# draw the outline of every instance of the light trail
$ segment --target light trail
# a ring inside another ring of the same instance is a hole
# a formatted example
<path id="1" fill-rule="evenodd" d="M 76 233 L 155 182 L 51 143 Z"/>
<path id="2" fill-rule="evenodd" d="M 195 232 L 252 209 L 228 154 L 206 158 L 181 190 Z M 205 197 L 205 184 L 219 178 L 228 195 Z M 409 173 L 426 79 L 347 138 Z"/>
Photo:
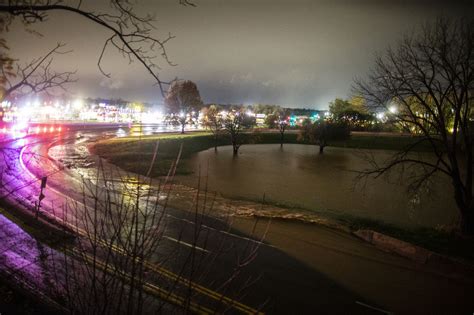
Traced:
<path id="1" fill-rule="evenodd" d="M 155 272 L 169 279 L 184 285 L 201 294 L 219 302 L 222 302 L 228 306 L 233 308 L 245 314 L 264 314 L 253 308 L 239 302 L 187 279 L 165 268 L 147 261 L 143 261 L 144 266 L 150 270 Z M 76 225 L 70 223 L 61 218 L 54 215 L 47 211 L 42 211 L 43 215 L 48 216 L 59 224 L 64 225 L 68 227 L 77 234 L 83 237 L 87 237 L 87 232 Z M 19 155 L 20 161 L 20 165 L 31 177 L 35 178 L 35 183 L 38 179 L 37 176 L 32 173 L 26 166 L 23 161 L 23 155 L 28 145 L 25 145 L 21 150 Z M 113 251 L 123 255 L 128 255 L 124 250 L 113 244 L 108 244 L 103 240 L 98 240 L 100 246 L 107 248 L 111 248 Z M 49 189 L 69 200 L 83 204 L 87 208 L 91 208 L 80 201 L 75 200 L 48 185 Z M 180 241 L 171 237 L 163 236 L 167 239 L 188 247 L 197 248 L 197 246 Z M 53 172 L 56 173 L 64 169 L 59 169 Z M 202 248 L 197 249 L 208 252 L 210 252 Z M 38 141 L 36 144 L 42 142 Z M 27 185 L 28 187 L 31 183 Z"/>

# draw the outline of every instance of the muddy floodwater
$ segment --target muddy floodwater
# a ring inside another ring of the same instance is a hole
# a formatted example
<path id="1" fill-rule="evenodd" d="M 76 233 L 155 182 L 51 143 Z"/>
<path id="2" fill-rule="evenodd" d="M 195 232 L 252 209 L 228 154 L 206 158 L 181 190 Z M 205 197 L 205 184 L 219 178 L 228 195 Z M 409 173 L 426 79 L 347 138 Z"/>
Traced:
<path id="1" fill-rule="evenodd" d="M 337 214 L 345 214 L 379 220 L 402 226 L 429 226 L 433 227 L 454 224 L 458 218 L 449 181 L 440 175 L 421 193 L 415 195 L 407 193 L 407 176 L 401 177 L 397 175 L 364 181 L 355 181 L 357 174 L 352 171 L 366 169 L 369 165 L 366 158 L 366 154 L 372 154 L 378 162 L 388 159 L 393 152 L 382 150 L 362 150 L 328 147 L 322 155 L 317 154 L 318 147 L 308 145 L 286 144 L 282 150 L 279 145 L 246 145 L 241 147 L 238 157 L 233 158 L 231 146 L 219 147 L 217 154 L 211 149 L 196 154 L 189 162 L 194 174 L 186 176 L 178 176 L 176 180 L 187 185 L 196 187 L 199 167 L 203 176 L 208 175 L 209 190 L 218 192 L 227 197 L 260 200 L 265 196 L 266 201 L 294 207 Z"/>

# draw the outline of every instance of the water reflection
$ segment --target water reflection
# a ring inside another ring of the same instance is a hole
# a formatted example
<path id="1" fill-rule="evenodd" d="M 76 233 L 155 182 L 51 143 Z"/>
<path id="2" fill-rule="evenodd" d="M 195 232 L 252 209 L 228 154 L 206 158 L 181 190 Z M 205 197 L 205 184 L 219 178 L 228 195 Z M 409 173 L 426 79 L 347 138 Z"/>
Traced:
<path id="1" fill-rule="evenodd" d="M 196 170 L 195 175 L 176 177 L 183 183 L 192 186 L 196 185 L 197 170 L 200 164 L 204 170 L 209 163 L 209 186 L 211 190 L 220 192 L 226 196 L 261 200 L 264 193 L 266 200 L 286 205 L 321 211 L 327 211 L 371 218 L 400 225 L 411 226 L 417 225 L 434 226 L 453 222 L 456 217 L 456 210 L 448 181 L 440 176 L 422 193 L 412 196 L 407 193 L 406 178 L 392 175 L 388 178 L 370 179 L 363 182 L 354 182 L 356 175 L 352 170 L 362 170 L 369 166 L 363 157 L 367 152 L 350 149 L 328 147 L 323 155 L 318 155 L 316 146 L 294 145 L 286 145 L 281 150 L 279 145 L 249 145 L 241 147 L 238 158 L 233 159 L 231 147 L 220 147 L 217 153 L 212 149 L 198 153 L 190 162 L 192 168 Z M 381 161 L 388 159 L 391 155 L 390 151 L 374 150 L 368 152 Z"/>
<path id="2" fill-rule="evenodd" d="M 123 128 L 118 128 L 116 132 L 116 136 L 119 137 L 124 137 L 128 134 L 127 133 Z"/>

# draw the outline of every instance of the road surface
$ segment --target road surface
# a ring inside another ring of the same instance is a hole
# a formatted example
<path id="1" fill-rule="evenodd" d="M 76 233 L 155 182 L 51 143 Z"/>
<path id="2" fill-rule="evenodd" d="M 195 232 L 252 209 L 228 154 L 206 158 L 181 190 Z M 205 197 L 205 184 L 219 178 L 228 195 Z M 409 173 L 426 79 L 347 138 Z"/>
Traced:
<path id="1" fill-rule="evenodd" d="M 412 261 L 381 251 L 349 235 L 317 225 L 275 220 L 271 222 L 249 218 L 234 219 L 230 228 L 218 218 L 201 216 L 200 235 L 196 239 L 195 228 L 196 218 L 194 212 L 167 208 L 166 223 L 161 245 L 152 258 L 158 262 L 163 255 L 173 258 L 160 263 L 167 269 L 178 274 L 185 261 L 189 267 L 189 257 L 193 257 L 200 271 L 192 280 L 208 289 L 237 299 L 248 308 L 274 314 L 330 313 L 335 314 L 434 313 L 471 314 L 474 310 L 472 281 L 456 281 L 437 274 Z M 94 179 L 95 161 L 84 156 L 84 149 L 87 143 L 100 137 L 117 135 L 117 129 L 71 131 L 60 135 L 36 136 L 9 141 L 3 144 L 1 162 L 6 172 L 2 179 L 8 199 L 33 204 L 38 200 L 40 177 L 48 175 L 48 182 L 43 202 L 44 210 L 61 219 L 67 219 L 68 214 L 60 209 L 72 200 L 86 205 L 81 208 L 86 212 L 92 201 L 82 197 L 84 182 L 103 190 L 104 181 Z M 64 157 L 61 161 L 54 160 L 49 153 L 59 145 Z M 118 195 L 130 193 L 130 188 L 122 183 L 113 187 Z M 195 299 L 206 305 L 213 305 L 207 293 Z M 230 307 L 229 312 L 238 313 L 243 309 Z M 122 128 L 119 133 L 129 132 Z M 229 280 L 231 285 L 222 286 Z M 76 165 L 67 164 L 75 160 Z"/>

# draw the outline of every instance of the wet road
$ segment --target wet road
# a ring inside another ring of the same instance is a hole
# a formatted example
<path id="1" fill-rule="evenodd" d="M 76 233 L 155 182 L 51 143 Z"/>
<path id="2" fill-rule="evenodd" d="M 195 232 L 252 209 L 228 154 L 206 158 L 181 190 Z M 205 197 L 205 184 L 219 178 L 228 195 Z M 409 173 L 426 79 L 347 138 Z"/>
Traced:
<path id="1" fill-rule="evenodd" d="M 237 299 L 256 309 L 262 307 L 265 312 L 285 314 L 318 313 L 370 313 L 377 314 L 390 312 L 401 313 L 471 313 L 474 308 L 474 302 L 470 301 L 473 290 L 472 284 L 458 282 L 436 275 L 413 262 L 378 250 L 350 236 L 318 226 L 284 221 L 256 222 L 252 219 L 234 219 L 230 227 L 219 218 L 199 215 L 200 231 L 196 236 L 196 217 L 194 212 L 167 208 L 165 228 L 159 249 L 153 256 L 153 261 L 159 261 L 172 272 L 179 273 L 184 264 L 192 257 L 198 273 L 191 274 L 192 280 L 206 287 Z M 98 186 L 102 189 L 105 183 L 96 177 L 95 159 L 88 157 L 84 149 L 88 142 L 99 137 L 117 135 L 116 130 L 107 130 L 71 132 L 58 136 L 25 138 L 3 144 L 2 162 L 5 172 L 2 180 L 7 189 L 3 194 L 10 200 L 33 205 L 39 194 L 39 178 L 48 174 L 48 181 L 42 210 L 69 222 L 74 222 L 73 212 L 63 211 L 72 203 L 82 205 L 77 208 L 87 212 L 93 200 L 84 197 L 84 182 L 92 190 Z M 130 180 L 127 184 L 121 183 L 113 187 L 116 195 L 130 194 L 134 189 L 134 181 Z M 195 299 L 209 305 L 208 293 Z M 115 171 L 109 171 L 108 176 L 124 175 Z M 56 157 L 63 155 L 60 162 L 52 158 L 50 154 Z M 150 183 L 152 192 L 155 183 Z M 259 242 L 264 237 L 265 243 Z"/>

